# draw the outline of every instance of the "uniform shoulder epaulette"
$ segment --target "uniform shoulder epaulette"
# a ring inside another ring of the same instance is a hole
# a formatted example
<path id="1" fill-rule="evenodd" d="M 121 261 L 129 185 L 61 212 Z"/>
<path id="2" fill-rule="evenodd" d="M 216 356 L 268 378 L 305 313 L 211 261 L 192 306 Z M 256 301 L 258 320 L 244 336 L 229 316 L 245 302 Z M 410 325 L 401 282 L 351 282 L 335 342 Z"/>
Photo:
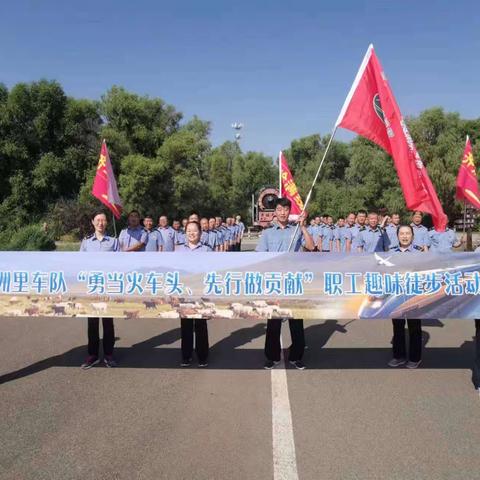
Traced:
<path id="1" fill-rule="evenodd" d="M 88 235 L 83 238 L 83 240 L 87 240 L 94 237 L 94 234 L 90 234 L 92 235 Z"/>
<path id="2" fill-rule="evenodd" d="M 417 245 L 413 245 L 413 248 L 416 250 L 423 251 L 422 247 L 420 247 Z"/>
<path id="3" fill-rule="evenodd" d="M 361 226 L 360 228 L 359 226 L 359 231 L 362 231 L 366 229 L 366 227 L 365 226 Z"/>

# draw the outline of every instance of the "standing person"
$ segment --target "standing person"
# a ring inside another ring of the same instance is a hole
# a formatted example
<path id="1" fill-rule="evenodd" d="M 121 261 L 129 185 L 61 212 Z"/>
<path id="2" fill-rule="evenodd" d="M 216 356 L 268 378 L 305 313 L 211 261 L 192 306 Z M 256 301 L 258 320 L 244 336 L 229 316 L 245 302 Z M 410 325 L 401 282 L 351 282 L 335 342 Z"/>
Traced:
<path id="1" fill-rule="evenodd" d="M 221 231 L 216 228 L 216 221 L 214 217 L 210 217 L 208 221 L 209 229 L 215 236 L 215 241 L 216 245 L 215 250 L 217 252 L 223 251 L 223 236 Z"/>
<path id="2" fill-rule="evenodd" d="M 326 223 L 322 229 L 319 238 L 318 242 L 317 247 L 319 251 L 328 253 L 333 252 L 333 248 L 335 239 L 335 227 L 333 223 L 333 219 L 330 215 L 326 215 Z"/>
<path id="3" fill-rule="evenodd" d="M 239 215 L 237 215 L 235 221 L 236 219 L 236 223 L 239 228 L 238 240 L 237 244 L 238 243 L 237 251 L 241 251 L 241 243 L 244 235 L 245 229 L 245 225 L 241 220 L 241 216 Z"/>
<path id="4" fill-rule="evenodd" d="M 368 226 L 360 232 L 357 238 L 357 246 L 358 252 L 364 252 L 368 253 L 388 251 L 389 242 L 387 234 L 384 231 L 378 224 L 378 215 L 375 211 L 368 214 Z"/>
<path id="5" fill-rule="evenodd" d="M 175 245 L 180 245 L 185 243 L 185 233 L 183 229 L 179 220 L 173 220 L 172 225 L 172 227 L 175 233 L 175 235 L 174 239 Z"/>
<path id="6" fill-rule="evenodd" d="M 145 251 L 145 247 L 148 242 L 148 233 L 140 224 L 140 213 L 136 210 L 132 210 L 129 214 L 127 220 L 129 226 L 121 231 L 119 237 L 120 250 L 124 252 L 130 252 Z"/>
<path id="7" fill-rule="evenodd" d="M 406 364 L 406 368 L 413 369 L 418 367 L 421 362 L 422 352 L 422 332 L 420 319 L 406 319 L 392 319 L 393 329 L 393 339 L 392 343 L 393 351 L 393 357 L 388 364 L 388 366 L 395 368 Z M 414 228 L 410 225 L 403 225 L 398 227 L 397 233 L 399 245 L 392 250 L 392 252 L 408 253 L 421 252 L 423 251 L 422 247 L 413 244 L 414 234 Z M 407 321 L 409 336 L 409 353 L 407 362 L 406 348 L 405 325 Z"/>
<path id="8" fill-rule="evenodd" d="M 283 252 L 288 251 L 292 238 L 296 231 L 296 227 L 288 223 L 291 206 L 291 201 L 286 198 L 277 198 L 275 202 L 275 207 L 276 221 L 271 227 L 264 230 L 256 249 L 257 252 Z M 265 343 L 265 351 L 266 361 L 264 367 L 266 369 L 272 369 L 275 365 L 279 363 L 281 354 L 281 344 L 280 340 L 282 319 L 268 319 Z M 292 340 L 292 344 L 289 349 L 289 362 L 296 368 L 302 370 L 305 368 L 302 359 L 305 347 L 303 320 L 299 319 L 289 319 L 289 326 Z M 314 248 L 313 240 L 306 227 L 305 222 L 306 212 L 297 219 L 301 227 L 297 232 L 292 244 L 293 251 L 300 251 L 303 237 L 306 249 L 312 251 Z"/>
<path id="9" fill-rule="evenodd" d="M 334 243 L 335 247 L 335 251 L 342 253 L 346 252 L 346 234 L 345 217 L 339 217 L 335 230 L 335 239 Z"/>
<path id="10" fill-rule="evenodd" d="M 423 251 L 428 251 L 431 244 L 429 235 L 428 230 L 423 224 L 422 226 L 423 214 L 419 211 L 415 211 L 412 216 L 412 221 L 411 225 L 413 230 L 414 235 L 413 244 L 421 247 Z"/>
<path id="11" fill-rule="evenodd" d="M 397 230 L 400 223 L 400 215 L 397 213 L 392 213 L 391 216 L 384 216 L 383 223 L 384 229 L 388 237 L 389 243 L 389 249 L 392 250 L 398 246 L 398 241 Z"/>
<path id="12" fill-rule="evenodd" d="M 217 245 L 217 238 L 215 232 L 209 228 L 209 220 L 205 217 L 203 217 L 200 222 L 201 228 L 201 235 L 200 242 L 203 244 L 207 244 L 215 252 Z"/>
<path id="13" fill-rule="evenodd" d="M 182 359 L 181 366 L 186 367 L 191 366 L 194 341 L 194 331 L 195 333 L 195 349 L 198 360 L 198 367 L 203 368 L 208 366 L 208 360 L 209 346 L 207 320 L 205 319 L 189 318 L 181 317 L 181 341 Z M 186 240 L 185 244 L 181 245 L 177 251 L 183 253 L 211 252 L 212 250 L 209 246 L 200 242 L 201 232 L 201 225 L 196 221 L 189 221 L 186 226 Z"/>
<path id="14" fill-rule="evenodd" d="M 464 237 L 458 240 L 455 231 L 448 227 L 448 217 L 447 219 L 447 226 L 445 231 L 441 232 L 438 231 L 433 228 L 428 232 L 430 240 L 431 245 L 430 249 L 432 252 L 441 253 L 451 252 L 453 248 L 457 248 L 461 246 L 464 242 Z"/>
<path id="15" fill-rule="evenodd" d="M 358 242 L 359 233 L 365 229 L 365 225 L 367 216 L 367 212 L 364 210 L 359 210 L 357 214 L 353 214 L 355 217 L 355 224 L 350 228 L 347 227 L 346 238 L 346 252 L 358 252 L 358 247 L 357 240 Z M 349 214 L 348 219 L 352 214 Z"/>
<path id="16" fill-rule="evenodd" d="M 161 235 L 158 230 L 153 228 L 153 216 L 149 215 L 144 217 L 143 222 L 144 227 L 148 234 L 148 239 L 147 243 L 145 247 L 145 251 L 151 251 L 158 252 L 163 250 L 163 240 Z"/>
<path id="17" fill-rule="evenodd" d="M 162 236 L 163 244 L 163 251 L 167 252 L 171 252 L 175 250 L 175 232 L 169 224 L 168 217 L 164 215 L 159 217 L 158 230 Z"/>
<path id="18" fill-rule="evenodd" d="M 91 222 L 94 228 L 94 233 L 82 241 L 80 248 L 80 252 L 118 252 L 120 249 L 119 242 L 116 238 L 106 235 L 107 219 L 106 214 L 101 211 L 96 211 L 91 218 Z M 99 317 L 88 317 L 88 356 L 85 361 L 80 367 L 86 371 L 99 363 L 99 346 L 100 342 L 99 333 Z M 103 344 L 104 364 L 108 367 L 115 367 L 117 364 L 113 356 L 115 338 L 113 318 L 102 318 L 103 332 Z"/>
<path id="19" fill-rule="evenodd" d="M 215 228 L 220 232 L 221 236 L 221 238 L 222 246 L 220 251 L 228 251 L 229 232 L 227 228 L 223 225 L 223 220 L 221 216 L 217 216 L 216 218 L 215 216 Z"/>

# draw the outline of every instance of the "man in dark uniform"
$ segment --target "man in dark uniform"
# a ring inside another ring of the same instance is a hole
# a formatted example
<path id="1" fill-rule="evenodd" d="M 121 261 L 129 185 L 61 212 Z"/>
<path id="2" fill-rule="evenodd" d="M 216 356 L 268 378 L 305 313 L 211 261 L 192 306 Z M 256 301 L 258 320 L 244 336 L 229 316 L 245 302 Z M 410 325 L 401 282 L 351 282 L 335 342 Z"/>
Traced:
<path id="1" fill-rule="evenodd" d="M 275 209 L 276 221 L 272 226 L 263 231 L 256 249 L 259 252 L 283 252 L 288 251 L 291 242 L 292 244 L 292 251 L 300 251 L 303 238 L 305 248 L 311 252 L 314 248 L 314 242 L 305 224 L 306 213 L 299 217 L 298 222 L 302 228 L 296 230 L 296 226 L 288 223 L 288 219 L 291 207 L 291 202 L 286 198 L 278 198 L 275 202 Z M 281 350 L 281 343 L 280 341 L 282 318 L 268 320 L 265 344 L 265 352 L 266 360 L 264 368 L 271 369 L 280 362 Z M 292 341 L 292 344 L 289 349 L 289 361 L 295 368 L 303 370 L 305 367 L 302 361 L 305 345 L 303 322 L 301 319 L 289 319 L 289 324 Z M 293 234 L 295 237 L 292 243 Z"/>

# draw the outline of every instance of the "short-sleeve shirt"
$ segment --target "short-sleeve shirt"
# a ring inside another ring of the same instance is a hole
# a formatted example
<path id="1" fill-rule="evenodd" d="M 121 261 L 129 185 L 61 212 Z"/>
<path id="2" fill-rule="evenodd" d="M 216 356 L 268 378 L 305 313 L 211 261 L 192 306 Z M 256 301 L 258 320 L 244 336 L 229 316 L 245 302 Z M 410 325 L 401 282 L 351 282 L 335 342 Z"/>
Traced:
<path id="1" fill-rule="evenodd" d="M 388 237 L 382 228 L 377 226 L 375 229 L 368 227 L 361 231 L 358 236 L 357 247 L 362 247 L 364 252 L 368 253 L 388 251 Z"/>
<path id="2" fill-rule="evenodd" d="M 147 244 L 148 240 L 148 232 L 140 226 L 134 229 L 130 228 L 123 229 L 120 233 L 119 238 L 120 248 L 123 252 L 141 243 Z M 140 251 L 145 251 L 145 247 L 144 245 Z"/>
<path id="3" fill-rule="evenodd" d="M 168 252 L 176 250 L 175 249 L 175 230 L 170 226 L 166 226 L 168 227 L 158 227 L 158 229 L 157 229 L 160 233 L 162 237 L 163 243 L 163 250 Z"/>
<path id="4" fill-rule="evenodd" d="M 347 226 L 346 228 L 345 235 L 346 239 L 350 240 L 351 244 L 351 249 L 352 253 L 357 251 L 358 243 L 358 237 L 361 231 L 362 231 L 366 228 L 363 225 L 362 227 L 356 223 L 352 226 Z"/>
<path id="5" fill-rule="evenodd" d="M 161 246 L 162 248 L 163 246 L 163 240 L 161 235 L 159 231 L 155 229 L 149 232 L 148 233 L 148 239 L 147 243 L 145 247 L 145 251 L 159 251 Z"/>
<path id="6" fill-rule="evenodd" d="M 399 245 L 397 231 L 398 226 L 397 226 L 393 224 L 389 224 L 385 227 L 385 231 L 388 237 L 390 250 L 392 250 Z"/>
<path id="7" fill-rule="evenodd" d="M 194 248 L 190 248 L 190 246 L 186 243 L 179 246 L 176 251 L 183 252 L 211 252 L 212 248 L 208 245 L 198 242 Z"/>
<path id="8" fill-rule="evenodd" d="M 452 250 L 453 246 L 457 241 L 456 235 L 454 231 L 448 228 L 443 232 L 439 232 L 433 229 L 429 231 L 429 235 L 431 242 L 431 251 L 436 252 L 448 252 Z"/>
<path id="9" fill-rule="evenodd" d="M 117 252 L 120 250 L 119 242 L 117 238 L 106 235 L 100 241 L 94 234 L 82 240 L 80 248 L 80 251 L 85 252 L 106 252 L 110 251 Z"/>
<path id="10" fill-rule="evenodd" d="M 332 251 L 333 249 L 333 242 L 335 238 L 335 227 L 333 226 L 325 225 L 322 230 L 321 237 L 321 243 L 322 241 L 321 247 L 323 251 L 330 251 L 330 241 L 332 241 Z"/>
<path id="11" fill-rule="evenodd" d="M 337 226 L 335 229 L 335 241 L 338 240 L 340 241 L 340 252 L 345 252 L 346 250 L 346 228 L 345 226 L 341 227 Z M 337 250 L 337 246 L 335 244 L 334 246 L 334 250 Z"/>
<path id="12" fill-rule="evenodd" d="M 256 252 L 287 252 L 289 248 L 292 238 L 296 229 L 296 225 L 288 224 L 283 228 L 279 225 L 275 223 L 270 228 L 264 229 L 256 248 Z M 303 234 L 299 227 L 292 246 L 292 251 L 298 251 L 301 249 Z"/>
<path id="13" fill-rule="evenodd" d="M 209 230 L 207 231 L 202 231 L 201 237 L 200 240 L 201 243 L 209 245 L 212 250 L 214 250 L 218 243 L 217 242 L 217 238 L 216 234 L 213 230 Z"/>
<path id="14" fill-rule="evenodd" d="M 431 243 L 428 230 L 425 226 L 421 225 L 417 226 L 415 224 L 411 223 L 414 235 L 412 244 L 422 247 L 426 246 L 430 247 Z"/>
<path id="15" fill-rule="evenodd" d="M 174 239 L 175 245 L 183 244 L 187 241 L 186 240 L 185 232 L 182 230 L 181 229 L 177 230 L 174 229 L 175 235 Z"/>
<path id="16" fill-rule="evenodd" d="M 403 249 L 398 245 L 392 248 L 391 251 L 397 253 L 397 252 L 402 253 L 409 252 L 418 253 L 422 252 L 422 248 L 412 243 L 407 248 Z"/>

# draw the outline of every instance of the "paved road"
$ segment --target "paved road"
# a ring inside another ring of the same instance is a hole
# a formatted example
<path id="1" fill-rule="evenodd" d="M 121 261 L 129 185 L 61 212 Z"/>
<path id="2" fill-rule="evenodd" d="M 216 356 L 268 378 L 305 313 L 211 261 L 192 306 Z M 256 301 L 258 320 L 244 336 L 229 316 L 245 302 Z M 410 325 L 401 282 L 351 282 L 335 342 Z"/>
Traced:
<path id="1" fill-rule="evenodd" d="M 177 322 L 162 320 L 116 320 L 119 369 L 98 367 L 86 372 L 78 368 L 84 357 L 86 328 L 84 320 L 46 318 L 0 319 L 0 479 L 39 480 L 98 479 L 273 479 L 319 479 L 480 479 L 479 443 L 480 439 L 480 401 L 470 382 L 473 324 L 469 321 L 432 322 L 427 328 L 425 362 L 418 371 L 391 370 L 384 367 L 390 356 L 391 325 L 383 321 L 355 321 L 345 327 L 333 320 L 305 325 L 308 347 L 305 360 L 309 368 L 303 372 L 290 369 L 273 373 L 261 369 L 263 358 L 264 325 L 232 321 L 210 322 L 211 360 L 208 370 L 179 369 L 179 331 Z M 293 462 L 274 465 L 274 458 L 288 458 L 288 441 L 292 440 Z M 285 392 L 278 392 L 278 374 L 286 376 Z M 276 422 L 280 424 L 272 440 L 272 424 Z M 290 419 L 292 432 L 281 425 Z M 287 328 L 283 344 L 288 345 Z M 272 384 L 277 393 L 272 397 Z"/>

